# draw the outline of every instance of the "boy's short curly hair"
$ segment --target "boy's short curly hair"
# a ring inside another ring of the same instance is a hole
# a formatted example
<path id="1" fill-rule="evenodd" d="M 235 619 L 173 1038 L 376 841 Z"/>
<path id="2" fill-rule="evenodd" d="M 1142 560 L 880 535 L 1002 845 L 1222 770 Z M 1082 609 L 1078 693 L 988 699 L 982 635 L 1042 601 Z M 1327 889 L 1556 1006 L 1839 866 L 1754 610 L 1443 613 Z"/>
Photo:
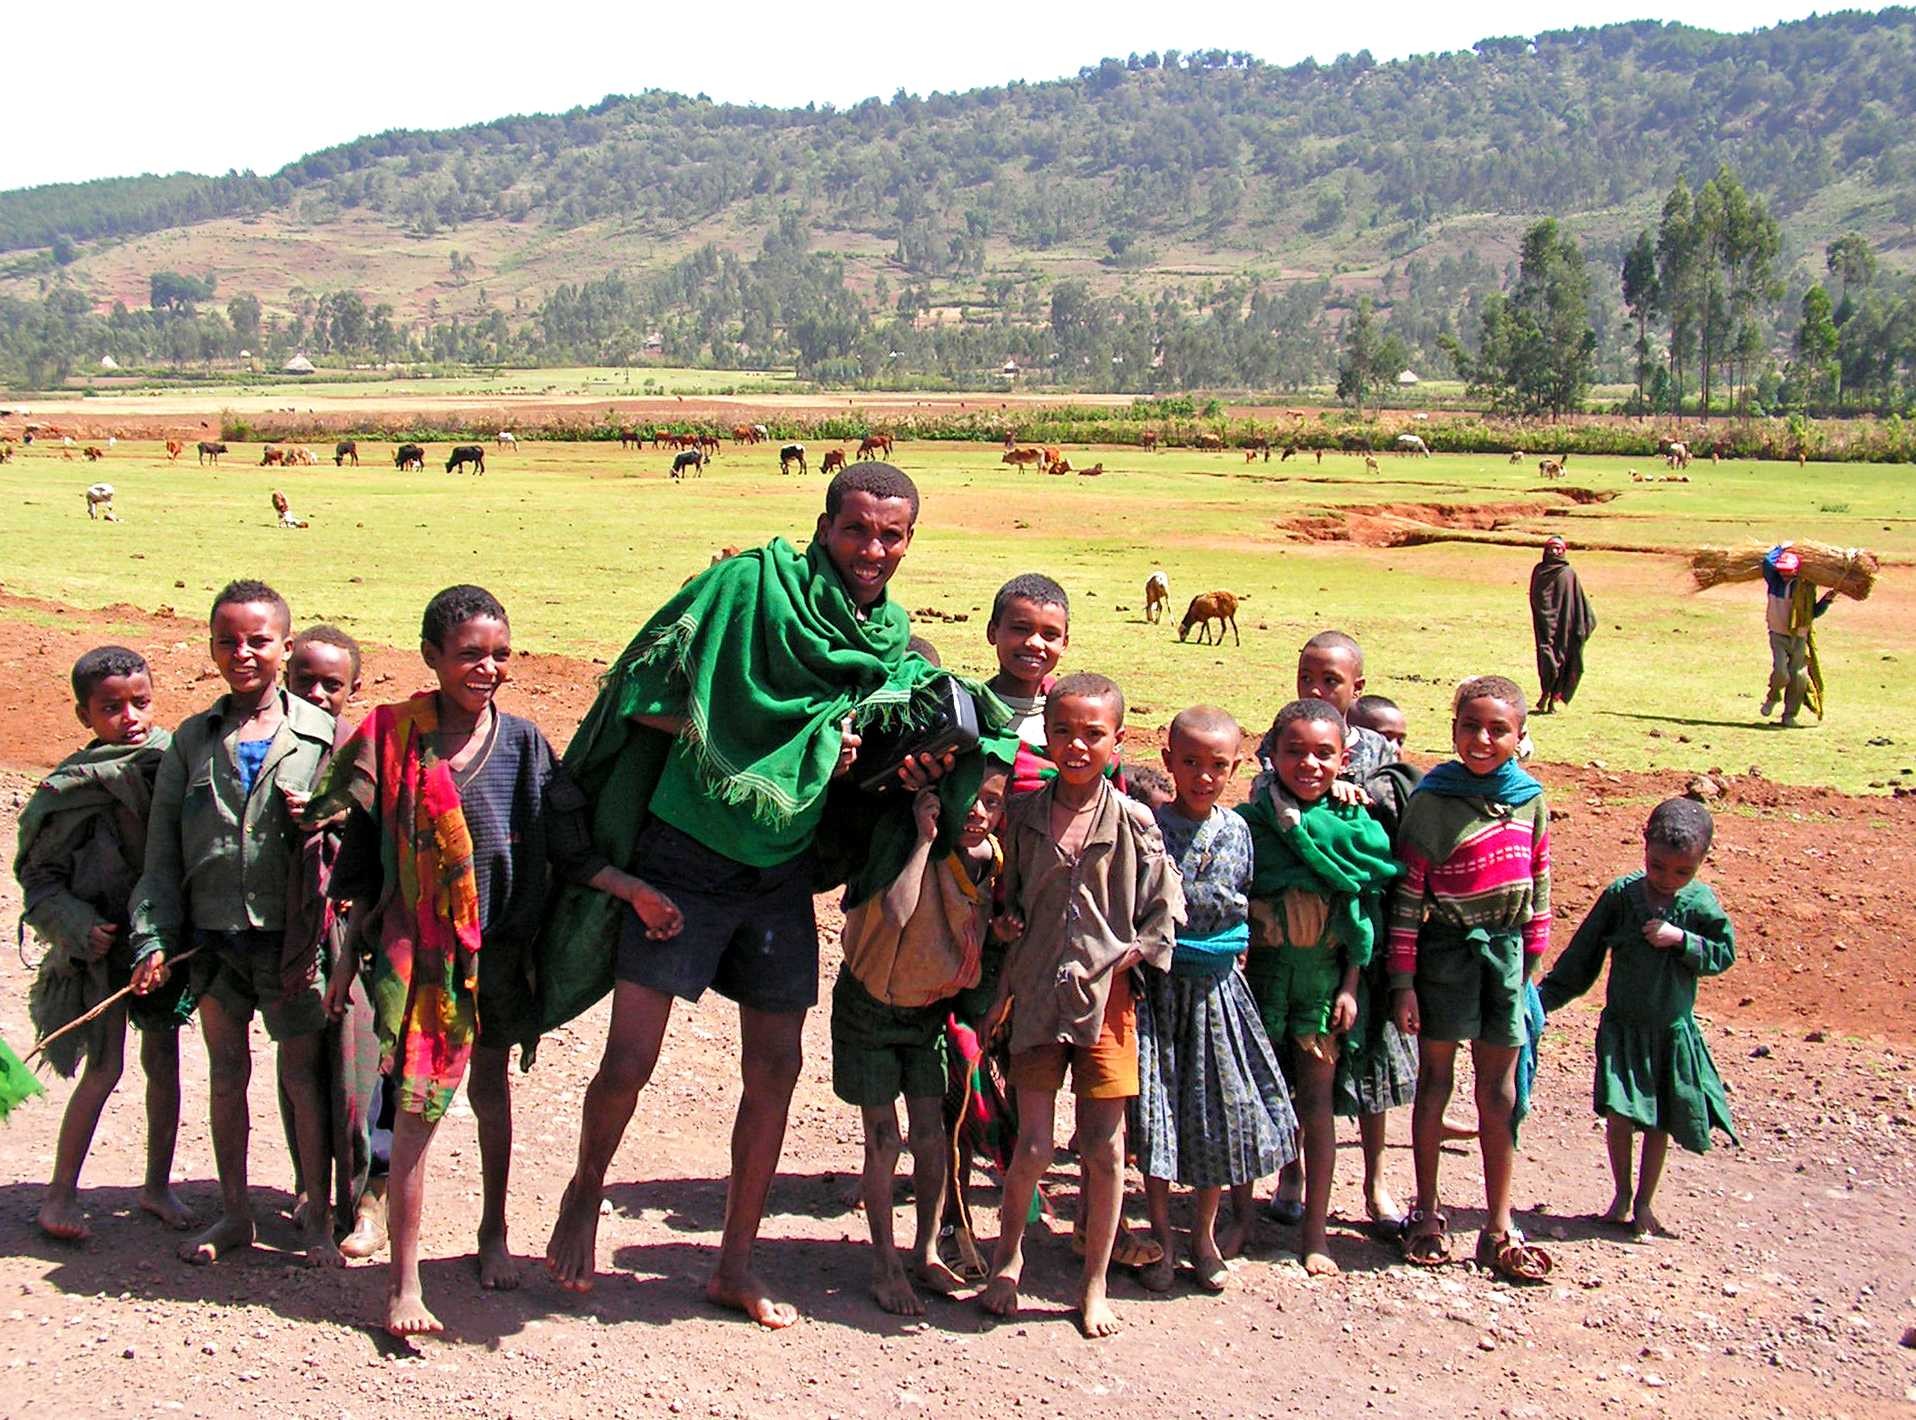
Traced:
<path id="1" fill-rule="evenodd" d="M 1063 677 L 1056 681 L 1046 693 L 1046 722 L 1048 726 L 1050 709 L 1061 701 L 1068 698 L 1108 699 L 1115 705 L 1117 722 L 1121 726 L 1124 720 L 1126 705 L 1122 690 L 1114 680 L 1100 674 L 1089 672 L 1078 672 Z"/>
<path id="2" fill-rule="evenodd" d="M 292 625 L 292 614 L 287 599 L 267 583 L 254 579 L 237 579 L 226 584 L 217 595 L 209 611 L 209 625 L 222 606 L 231 604 L 240 605 L 254 604 L 271 606 L 276 609 L 281 630 L 290 634 Z"/>
<path id="3" fill-rule="evenodd" d="M 435 646 L 443 646 L 445 637 L 460 624 L 479 617 L 491 617 L 509 625 L 509 619 L 503 605 L 487 589 L 469 584 L 459 584 L 442 590 L 429 601 L 422 616 L 421 639 Z"/>
<path id="4" fill-rule="evenodd" d="M 1522 689 L 1511 679 L 1496 675 L 1485 675 L 1467 678 L 1458 687 L 1453 698 L 1453 715 L 1460 711 L 1463 705 L 1471 700 L 1485 698 L 1498 700 L 1513 706 L 1520 718 L 1527 716 L 1527 704 Z"/>
<path id="5" fill-rule="evenodd" d="M 1644 831 L 1645 843 L 1687 854 L 1707 852 L 1713 842 L 1714 824 L 1712 816 L 1702 804 L 1686 797 L 1674 797 L 1659 803 L 1650 814 Z"/>
<path id="6" fill-rule="evenodd" d="M 1123 771 L 1127 795 L 1138 802 L 1148 803 L 1150 794 L 1165 798 L 1175 798 L 1175 785 L 1168 774 L 1152 765 L 1127 765 Z"/>
<path id="7" fill-rule="evenodd" d="M 1344 652 L 1350 659 L 1354 670 L 1361 676 L 1364 668 L 1364 659 L 1361 647 L 1355 639 L 1341 630 L 1327 629 L 1311 636 L 1300 650 L 1300 658 L 1304 652 L 1315 650 Z"/>
<path id="8" fill-rule="evenodd" d="M 856 492 L 865 492 L 878 499 L 902 498 L 910 504 L 912 523 L 916 522 L 920 509 L 919 493 L 914 483 L 903 471 L 886 462 L 861 462 L 842 469 L 833 479 L 826 489 L 824 511 L 828 519 L 836 518 L 847 495 Z"/>
<path id="9" fill-rule="evenodd" d="M 293 639 L 292 652 L 296 654 L 302 646 L 309 644 L 320 644 L 330 646 L 343 651 L 349 656 L 354 681 L 360 679 L 362 658 L 360 644 L 349 634 L 332 624 L 319 623 L 300 631 Z"/>
<path id="10" fill-rule="evenodd" d="M 1270 733 L 1274 742 L 1289 725 L 1300 722 L 1329 723 L 1336 726 L 1341 743 L 1347 740 L 1347 727 L 1343 714 L 1329 702 L 1317 697 L 1305 697 L 1288 702 L 1276 715 Z"/>
<path id="11" fill-rule="evenodd" d="M 1201 704 L 1185 708 L 1174 716 L 1166 732 L 1167 745 L 1183 734 L 1227 733 L 1241 739 L 1242 729 L 1237 720 L 1228 711 L 1216 706 Z"/>
<path id="12" fill-rule="evenodd" d="M 70 681 L 77 705 L 85 706 L 95 688 L 105 679 L 150 673 L 148 663 L 140 653 L 120 645 L 107 645 L 90 649 L 77 659 L 70 672 Z"/>
<path id="13" fill-rule="evenodd" d="M 994 598 L 988 625 L 997 626 L 1010 603 L 1015 600 L 1026 600 L 1039 607 L 1056 606 L 1065 612 L 1068 625 L 1069 615 L 1068 597 L 1062 586 L 1053 579 L 1041 573 L 1030 572 L 1017 575 L 1001 586 Z"/>

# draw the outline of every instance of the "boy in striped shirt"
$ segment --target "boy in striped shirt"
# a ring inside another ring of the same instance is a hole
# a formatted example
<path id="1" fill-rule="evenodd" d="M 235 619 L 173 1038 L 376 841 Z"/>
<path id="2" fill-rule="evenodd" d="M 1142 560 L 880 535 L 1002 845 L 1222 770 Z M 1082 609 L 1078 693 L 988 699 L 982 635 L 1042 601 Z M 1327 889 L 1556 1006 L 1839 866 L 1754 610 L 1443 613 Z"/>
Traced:
<path id="1" fill-rule="evenodd" d="M 1464 681 L 1454 698 L 1453 741 L 1458 758 L 1427 773 L 1405 807 L 1396 847 L 1404 872 L 1393 894 L 1387 956 L 1398 1028 L 1419 1038 L 1419 1074 L 1412 1126 L 1418 1200 L 1405 1225 L 1404 1252 L 1410 1262 L 1433 1267 L 1451 1260 L 1446 1218 L 1439 1209 L 1438 1171 L 1443 1113 L 1452 1093 L 1454 1060 L 1459 1043 L 1470 1043 L 1488 1214 L 1477 1252 L 1479 1263 L 1515 1280 L 1535 1280 L 1549 1270 L 1549 1259 L 1514 1227 L 1510 1207 L 1514 1142 L 1511 1126 L 1518 1052 L 1526 1038 L 1523 991 L 1547 947 L 1550 926 L 1548 817 L 1541 785 L 1514 762 L 1527 713 L 1522 690 L 1506 677 L 1484 676 Z"/>

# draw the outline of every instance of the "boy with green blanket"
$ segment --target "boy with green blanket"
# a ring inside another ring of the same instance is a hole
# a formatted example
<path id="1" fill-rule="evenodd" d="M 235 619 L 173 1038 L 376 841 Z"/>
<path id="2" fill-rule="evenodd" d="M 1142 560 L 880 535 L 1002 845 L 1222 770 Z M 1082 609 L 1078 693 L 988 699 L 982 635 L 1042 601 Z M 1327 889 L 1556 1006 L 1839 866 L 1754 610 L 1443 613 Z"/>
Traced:
<path id="1" fill-rule="evenodd" d="M 800 1061 L 804 1015 L 817 999 L 818 945 L 812 908 L 817 844 L 831 782 L 851 769 L 865 727 L 911 719 L 919 686 L 941 673 L 907 650 L 908 616 L 885 592 L 912 541 L 920 499 L 910 479 L 891 465 L 870 462 L 842 471 L 829 486 L 813 542 L 803 554 L 781 539 L 722 561 L 691 581 L 647 622 L 611 670 L 565 756 L 566 768 L 589 798 L 595 844 L 607 860 L 652 884 L 677 906 L 683 926 L 667 939 L 610 899 L 567 891 L 556 904 L 542 944 L 541 1006 L 547 1027 L 571 1017 L 613 989 L 612 1025 L 602 1063 L 585 1097 L 578 1160 L 547 1250 L 547 1266 L 560 1285 L 582 1292 L 592 1285 L 604 1177 L 659 1054 L 674 1002 L 714 988 L 740 1005 L 742 1085 L 723 1234 L 707 1297 L 773 1329 L 791 1325 L 799 1315 L 752 1274 L 752 1251 L 777 1163 Z M 900 774 L 908 789 L 923 789 L 949 766 L 926 758 Z M 897 845 L 910 852 L 910 826 Z"/>
<path id="2" fill-rule="evenodd" d="M 1299 1252 L 1309 1275 L 1329 1275 L 1339 1270 L 1327 1251 L 1327 1219 L 1336 1156 L 1332 1096 L 1339 1040 L 1355 1023 L 1357 978 L 1372 956 L 1383 895 L 1399 871 L 1387 835 L 1363 807 L 1338 801 L 1329 791 L 1349 758 L 1344 715 L 1329 701 L 1311 698 L 1292 701 L 1278 713 L 1271 734 L 1273 770 L 1259 777 L 1240 811 L 1251 829 L 1254 865 L 1250 891 L 1251 946 L 1245 972 L 1272 1044 L 1287 1067 L 1303 1143 L 1304 1206 Z"/>
<path id="3" fill-rule="evenodd" d="M 77 717 L 93 736 L 87 746 L 64 759 L 36 788 L 20 817 L 14 870 L 23 895 L 23 921 L 49 946 L 29 1000 L 36 1033 L 44 1037 L 131 982 L 133 966 L 127 903 L 142 866 L 154 781 L 171 736 L 154 725 L 153 688 L 147 664 L 136 651 L 107 645 L 82 654 L 70 672 Z M 178 1033 L 184 979 L 172 989 L 116 1006 L 86 1031 L 63 1037 L 46 1054 L 60 1074 L 71 1076 L 84 1053 L 85 1070 L 68 1103 L 58 1137 L 53 1174 L 37 1222 L 51 1238 L 81 1242 L 90 1231 L 77 1199 L 77 1185 L 99 1118 L 123 1071 L 125 1032 L 129 1019 L 140 1029 L 148 1128 L 146 1174 L 139 1206 L 169 1226 L 184 1229 L 190 1216 L 169 1183 L 180 1108 Z"/>

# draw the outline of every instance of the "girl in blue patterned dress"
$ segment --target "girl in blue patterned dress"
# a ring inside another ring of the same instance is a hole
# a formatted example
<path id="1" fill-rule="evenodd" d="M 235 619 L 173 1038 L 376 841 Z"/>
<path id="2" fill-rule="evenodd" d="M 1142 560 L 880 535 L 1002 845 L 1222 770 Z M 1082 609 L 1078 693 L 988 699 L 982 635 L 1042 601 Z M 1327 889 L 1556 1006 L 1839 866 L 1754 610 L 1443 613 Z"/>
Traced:
<path id="1" fill-rule="evenodd" d="M 1181 869 L 1188 920 L 1179 933 L 1169 972 L 1146 968 L 1138 1015 L 1140 1087 L 1132 1136 L 1143 1175 L 1151 1224 L 1165 1255 L 1139 1275 L 1147 1288 L 1168 1289 L 1176 1267 L 1176 1245 L 1170 1223 L 1170 1184 L 1178 1182 L 1196 1189 L 1191 1244 L 1196 1281 L 1208 1291 L 1223 1290 L 1228 1278 L 1226 1259 L 1243 1250 L 1251 1227 L 1254 1186 L 1295 1157 L 1296 1119 L 1273 1052 L 1238 962 L 1248 943 L 1246 890 L 1252 875 L 1252 844 L 1245 821 L 1216 802 L 1238 767 L 1241 731 L 1229 713 L 1202 705 L 1181 712 L 1171 724 L 1163 757 L 1177 791 L 1173 802 L 1154 811 L 1169 854 Z M 1233 1192 L 1233 1222 L 1221 1238 L 1214 1227 L 1226 1186 Z"/>

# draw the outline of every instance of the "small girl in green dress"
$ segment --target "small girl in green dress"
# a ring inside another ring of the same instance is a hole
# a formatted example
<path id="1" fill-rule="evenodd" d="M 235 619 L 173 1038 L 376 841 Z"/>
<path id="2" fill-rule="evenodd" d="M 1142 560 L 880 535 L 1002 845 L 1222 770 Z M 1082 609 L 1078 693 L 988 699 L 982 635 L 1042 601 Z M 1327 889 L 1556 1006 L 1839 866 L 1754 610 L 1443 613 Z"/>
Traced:
<path id="1" fill-rule="evenodd" d="M 1672 1236 L 1653 1213 L 1653 1198 L 1671 1138 L 1694 1153 L 1708 1151 L 1713 1127 L 1736 1143 L 1725 1088 L 1692 1015 L 1698 977 L 1722 973 L 1734 963 L 1734 932 L 1713 889 L 1695 878 L 1713 840 L 1713 822 L 1707 810 L 1690 799 L 1674 798 L 1657 805 L 1645 828 L 1645 870 L 1616 879 L 1603 893 L 1539 988 L 1544 1008 L 1551 1012 L 1592 988 L 1607 952 L 1611 960 L 1605 1005 L 1597 1028 L 1594 1106 L 1607 1120 L 1608 1156 L 1616 1194 L 1604 1220 L 1630 1226 L 1635 1237 Z M 1641 1166 L 1633 1195 L 1629 1181 L 1636 1134 L 1644 1133 Z"/>

